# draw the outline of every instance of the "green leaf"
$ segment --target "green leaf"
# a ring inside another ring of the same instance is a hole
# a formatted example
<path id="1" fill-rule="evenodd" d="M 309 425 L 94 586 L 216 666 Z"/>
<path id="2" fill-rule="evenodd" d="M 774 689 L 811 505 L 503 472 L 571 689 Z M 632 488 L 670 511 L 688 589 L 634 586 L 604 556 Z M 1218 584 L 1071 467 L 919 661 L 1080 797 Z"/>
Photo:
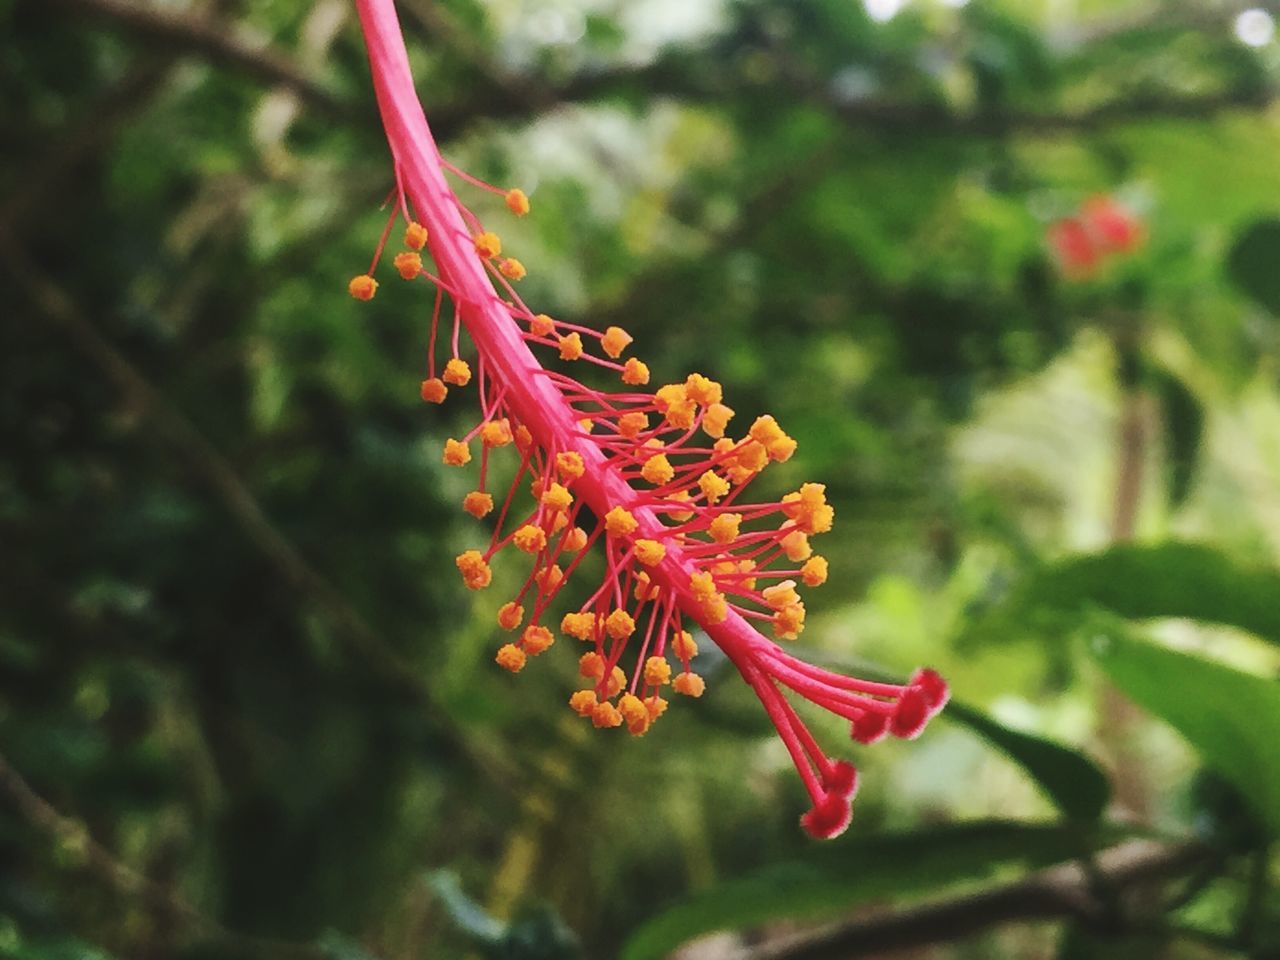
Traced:
<path id="1" fill-rule="evenodd" d="M 1129 619 L 1179 617 L 1234 626 L 1280 644 L 1280 570 L 1248 565 L 1219 550 L 1200 544 L 1172 542 L 1154 545 L 1126 544 L 1099 553 L 1074 557 L 1041 569 L 974 627 L 970 634 L 999 635 L 1060 626 L 1063 618 L 1078 620 L 1082 608 L 1103 607 Z"/>
<path id="2" fill-rule="evenodd" d="M 1181 505 L 1190 491 L 1204 436 L 1205 416 L 1204 409 L 1199 399 L 1181 379 L 1164 370 L 1152 371 L 1151 378 L 1159 396 L 1163 433 L 1167 443 L 1169 467 L 1168 488 L 1171 507 Z"/>
<path id="3" fill-rule="evenodd" d="M 1239 235 L 1227 258 L 1227 272 L 1233 282 L 1245 293 L 1273 314 L 1280 315 L 1280 218 L 1256 220 Z"/>
<path id="4" fill-rule="evenodd" d="M 725 882 L 675 904 L 636 929 L 622 949 L 621 960 L 658 960 L 689 939 L 717 930 L 753 927 L 776 920 L 817 921 L 846 913 L 860 904 L 889 897 L 896 899 L 930 893 L 958 883 L 987 877 L 1002 867 L 1017 866 L 1032 868 L 1063 861 L 1092 848 L 1099 837 L 1069 826 L 992 820 L 950 825 L 901 834 L 871 837 L 863 836 L 816 847 L 805 859 L 776 864 Z"/>
<path id="5" fill-rule="evenodd" d="M 1235 785 L 1273 836 L 1280 835 L 1280 684 L 1213 662 L 1123 635 L 1104 635 L 1096 640 L 1092 649 L 1098 662 L 1115 684 L 1137 703 L 1175 727 L 1199 753 L 1204 763 Z"/>
<path id="6" fill-rule="evenodd" d="M 1089 758 L 1078 752 L 1048 739 L 1009 728 L 999 723 L 980 711 L 953 701 L 946 706 L 942 716 L 968 727 L 1019 765 L 1035 780 L 1064 815 L 1083 820 L 1095 820 L 1102 814 L 1110 797 L 1110 784 L 1104 772 Z"/>

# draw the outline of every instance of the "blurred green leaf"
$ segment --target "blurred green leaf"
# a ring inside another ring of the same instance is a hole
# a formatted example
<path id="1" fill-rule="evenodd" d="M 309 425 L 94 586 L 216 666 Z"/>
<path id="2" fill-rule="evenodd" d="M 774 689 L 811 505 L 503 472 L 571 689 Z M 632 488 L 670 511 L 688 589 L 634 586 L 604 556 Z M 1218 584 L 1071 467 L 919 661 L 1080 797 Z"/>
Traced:
<path id="1" fill-rule="evenodd" d="M 1199 458 L 1205 425 L 1205 413 L 1200 400 L 1181 379 L 1163 370 L 1153 372 L 1154 385 L 1160 399 L 1160 411 L 1169 463 L 1168 487 L 1170 504 L 1175 507 L 1181 505 L 1189 492 Z"/>
<path id="2" fill-rule="evenodd" d="M 1227 272 L 1233 282 L 1246 294 L 1273 314 L 1280 315 L 1280 219 L 1258 219 L 1239 234 L 1227 258 Z"/>
<path id="3" fill-rule="evenodd" d="M 1110 633 L 1097 638 L 1092 647 L 1096 659 L 1111 679 L 1132 699 L 1176 728 L 1197 750 L 1205 764 L 1235 784 L 1274 837 L 1280 832 L 1280 684 L 1216 663 L 1130 637 Z"/>
<path id="4" fill-rule="evenodd" d="M 1001 640 L 1024 632 L 1061 627 L 1064 620 L 1076 620 L 1083 609 L 1100 606 L 1129 619 L 1179 617 L 1234 626 L 1280 644 L 1280 570 L 1249 565 L 1215 548 L 1199 544 L 1173 542 L 1154 545 L 1126 544 L 1099 553 L 1072 557 L 1040 569 L 969 630 L 969 637 L 987 635 Z"/>
<path id="5" fill-rule="evenodd" d="M 990 820 L 931 828 L 914 832 L 881 836 L 859 836 L 815 848 L 806 858 L 773 865 L 722 883 L 670 907 L 635 930 L 621 953 L 622 960 L 657 960 L 687 940 L 716 930 L 754 927 L 774 920 L 816 920 L 841 914 L 863 903 L 888 897 L 903 898 L 936 891 L 963 881 L 981 879 L 1006 866 L 1032 868 L 1063 861 L 1091 848 L 1099 837 L 1069 826 Z"/>
<path id="6" fill-rule="evenodd" d="M 1110 798 L 1110 785 L 1104 772 L 1086 756 L 1051 740 L 1006 727 L 974 708 L 953 702 L 944 709 L 944 716 L 969 728 L 998 749 L 1019 765 L 1036 781 L 1064 815 L 1083 820 L 1093 820 L 1101 816 Z"/>

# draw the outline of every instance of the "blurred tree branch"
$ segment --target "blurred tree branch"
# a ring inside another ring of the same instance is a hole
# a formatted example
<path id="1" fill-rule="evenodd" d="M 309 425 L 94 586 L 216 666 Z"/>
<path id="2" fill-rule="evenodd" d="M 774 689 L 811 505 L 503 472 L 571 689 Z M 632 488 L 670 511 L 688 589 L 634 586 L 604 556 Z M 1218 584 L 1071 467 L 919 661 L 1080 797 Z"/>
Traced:
<path id="1" fill-rule="evenodd" d="M 231 465 L 181 412 L 170 405 L 153 385 L 93 327 L 70 298 L 9 235 L 0 233 L 0 256 L 19 291 L 44 318 L 62 331 L 75 349 L 85 357 L 126 397 L 134 410 L 154 424 L 158 436 L 192 468 L 192 473 L 221 504 L 242 532 L 289 587 L 323 612 L 352 650 L 368 661 L 379 675 L 422 705 L 433 726 L 457 751 L 496 784 L 511 787 L 515 779 L 508 759 L 478 742 L 453 721 L 419 671 L 393 650 L 323 574 L 313 568 L 266 516 L 250 490 Z"/>
<path id="2" fill-rule="evenodd" d="M 310 107 L 329 115 L 340 115 L 351 112 L 351 106 L 335 96 L 286 55 L 264 43 L 256 43 L 244 36 L 234 25 L 206 15 L 192 15 L 125 0 L 53 0 L 56 4 L 71 11 L 105 20 L 142 38 L 200 55 L 213 63 L 231 66 L 268 83 L 285 87 L 296 94 Z"/>
<path id="3" fill-rule="evenodd" d="M 1006 884 L 909 909 L 883 914 L 837 926 L 816 935 L 808 934 L 763 944 L 740 953 L 734 960 L 852 960 L 961 939 L 1007 923 L 1066 919 L 1102 935 L 1144 931 L 1140 918 L 1116 918 L 1109 894 L 1125 895 L 1173 880 L 1210 857 L 1209 848 L 1193 843 L 1169 845 L 1136 840 L 1102 852 L 1091 871 L 1077 864 L 1064 864 Z"/>

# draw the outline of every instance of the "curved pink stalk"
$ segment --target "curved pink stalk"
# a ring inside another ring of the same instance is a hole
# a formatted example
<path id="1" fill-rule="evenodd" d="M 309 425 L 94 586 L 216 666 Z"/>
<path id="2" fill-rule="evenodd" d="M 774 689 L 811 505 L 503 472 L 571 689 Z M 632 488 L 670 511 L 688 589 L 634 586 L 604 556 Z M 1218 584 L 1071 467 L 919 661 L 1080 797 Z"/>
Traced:
<path id="1" fill-rule="evenodd" d="M 537 621 L 594 542 L 603 536 L 608 575 L 578 613 L 566 616 L 561 629 L 595 646 L 581 658 L 581 671 L 594 685 L 571 698 L 572 707 L 601 727 L 625 725 L 641 735 L 667 706 L 660 694 L 669 681 L 676 692 L 698 697 L 704 686 L 689 667 L 697 645 L 682 628 L 683 617 L 700 625 L 750 683 L 785 741 L 815 805 L 801 822 L 815 836 L 833 836 L 844 830 L 857 778 L 851 764 L 828 759 L 783 695 L 783 687 L 851 721 L 855 740 L 886 732 L 913 737 L 946 700 L 946 686 L 932 671 L 920 671 L 907 686 L 860 682 L 802 664 L 757 630 L 749 620 L 771 623 L 777 637 L 794 637 L 803 626 L 804 609 L 791 579 L 757 591 L 756 580 L 799 576 L 811 587 L 826 580 L 826 562 L 811 555 L 807 536 L 828 530 L 832 515 L 820 485 L 808 484 L 779 503 L 735 505 L 749 480 L 771 460 L 787 460 L 796 445 L 769 417 L 761 417 L 738 443 L 723 437 L 731 411 L 720 402 L 720 386 L 696 374 L 653 393 L 603 391 L 543 367 L 530 344 L 559 348 L 562 358 L 620 372 L 631 388 L 648 383 L 648 368 L 637 361 L 614 363 L 631 339 L 617 327 L 603 333 L 531 313 L 506 280 L 523 277 L 523 265 L 497 257 L 499 243 L 460 202 L 446 181 L 446 171 L 491 190 L 443 161 L 417 98 L 393 0 L 357 0 L 381 115 L 395 165 L 398 213 L 412 222 L 405 244 L 431 253 L 437 276 L 426 273 L 416 252 L 397 255 L 396 266 L 407 280 L 425 276 L 438 286 L 424 399 L 443 401 L 446 381 L 465 387 L 471 372 L 459 358 L 456 326 L 444 381 L 435 378 L 434 360 L 441 291 L 448 294 L 477 354 L 482 422 L 463 440 L 446 444 L 445 462 L 461 466 L 470 459 L 469 439 L 482 438 L 481 489 L 468 497 L 467 510 L 482 517 L 493 505 L 483 486 L 490 450 L 515 440 L 539 501 L 523 522 L 501 535 L 515 502 L 516 486 L 507 493 L 488 552 L 466 552 L 458 562 L 469 587 L 489 585 L 488 559 L 509 543 L 534 556 L 534 568 L 517 597 L 499 613 L 499 624 L 511 630 L 523 623 L 526 597 L 534 592 L 532 616 L 519 640 L 500 649 L 497 661 L 515 672 L 555 639 Z M 619 664 L 635 633 L 640 647 L 630 684 Z M 367 300 L 378 285 L 367 275 L 352 280 L 352 294 Z M 507 202 L 518 215 L 528 210 L 523 194 L 512 190 Z M 671 682 L 667 650 L 683 663 L 683 672 Z M 581 342 L 598 340 L 610 359 L 592 356 Z M 585 509 L 596 518 L 592 534 L 576 525 Z M 699 429 L 717 441 L 709 447 L 691 443 Z M 767 569 L 777 559 L 791 562 L 782 570 Z M 563 572 L 556 560 L 573 557 Z M 781 516 L 777 528 L 761 526 Z"/>

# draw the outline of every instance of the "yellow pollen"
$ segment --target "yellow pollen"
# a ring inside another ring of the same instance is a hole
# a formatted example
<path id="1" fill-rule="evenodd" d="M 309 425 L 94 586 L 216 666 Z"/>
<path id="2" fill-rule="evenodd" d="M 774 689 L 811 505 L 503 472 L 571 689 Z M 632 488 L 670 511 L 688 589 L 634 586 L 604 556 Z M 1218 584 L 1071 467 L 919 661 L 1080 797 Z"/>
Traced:
<path id="1" fill-rule="evenodd" d="M 729 492 L 730 486 L 728 482 L 719 476 L 711 469 L 702 474 L 698 481 L 698 486 L 709 504 L 713 505 Z"/>
<path id="2" fill-rule="evenodd" d="M 576 331 L 566 335 L 560 336 L 558 340 L 559 355 L 562 360 L 571 361 L 578 359 L 583 354 L 583 344 L 580 336 Z"/>
<path id="3" fill-rule="evenodd" d="M 805 560 L 812 554 L 812 549 L 809 544 L 807 534 L 799 530 L 793 530 L 781 539 L 780 545 L 788 559 L 794 562 Z"/>
<path id="4" fill-rule="evenodd" d="M 601 347 L 608 356 L 614 359 L 618 359 L 633 339 L 625 330 L 616 326 L 607 327 L 601 340 Z"/>
<path id="5" fill-rule="evenodd" d="M 622 415 L 617 422 L 618 431 L 623 437 L 634 438 L 641 431 L 648 427 L 648 416 L 642 412 L 632 412 Z"/>
<path id="6" fill-rule="evenodd" d="M 701 697 L 705 689 L 705 682 L 698 674 L 686 671 L 677 675 L 672 682 L 672 688 L 676 693 L 695 698 Z"/>
<path id="7" fill-rule="evenodd" d="M 503 630 L 513 630 L 521 623 L 524 613 L 523 607 L 515 602 L 511 601 L 501 606 L 497 614 L 497 622 Z"/>
<path id="8" fill-rule="evenodd" d="M 530 331 L 534 336 L 543 337 L 550 336 L 554 331 L 555 324 L 553 319 L 549 316 L 545 314 L 537 314 L 530 320 Z"/>
<path id="9" fill-rule="evenodd" d="M 783 608 L 773 615 L 773 629 L 776 637 L 786 640 L 796 639 L 803 629 L 805 617 L 805 606 L 801 603 L 794 603 Z"/>
<path id="10" fill-rule="evenodd" d="M 505 202 L 509 210 L 517 216 L 523 216 L 529 213 L 530 209 L 530 203 L 527 196 L 521 189 L 515 188 L 510 188 L 505 195 Z"/>
<path id="11" fill-rule="evenodd" d="M 570 484 L 584 474 L 585 466 L 581 455 L 575 452 L 570 451 L 557 454 L 556 459 L 556 466 L 560 476 L 566 485 Z"/>
<path id="12" fill-rule="evenodd" d="M 688 402 L 687 390 L 683 384 L 668 384 L 658 388 L 654 395 L 654 401 L 659 410 L 665 413 L 673 404 L 683 404 Z"/>
<path id="13" fill-rule="evenodd" d="M 796 584 L 794 580 L 785 580 L 775 585 L 765 588 L 762 593 L 765 604 L 775 611 L 781 610 L 788 606 L 799 603 L 801 598 L 795 588 Z"/>
<path id="14" fill-rule="evenodd" d="M 608 511 L 605 516 L 605 527 L 608 534 L 615 537 L 630 536 L 638 528 L 638 523 L 630 512 L 621 507 L 617 506 Z"/>
<path id="15" fill-rule="evenodd" d="M 523 425 L 519 425 L 515 430 L 513 436 L 517 448 L 522 454 L 527 452 L 532 445 L 532 437 L 528 428 Z"/>
<path id="16" fill-rule="evenodd" d="M 650 578 L 646 572 L 640 571 L 636 577 L 636 586 L 634 591 L 634 595 L 637 600 L 642 602 L 657 599 L 661 592 L 661 587 L 657 584 L 651 582 Z"/>
<path id="17" fill-rule="evenodd" d="M 646 710 L 648 711 L 651 721 L 656 721 L 661 715 L 665 713 L 668 706 L 667 700 L 655 694 L 644 700 Z"/>
<path id="18" fill-rule="evenodd" d="M 828 561 L 823 557 L 815 555 L 809 558 L 801 568 L 801 578 L 808 587 L 816 587 L 826 582 L 828 575 Z"/>
<path id="19" fill-rule="evenodd" d="M 578 421 L 578 425 L 585 433 L 589 434 L 593 431 L 594 425 L 594 421 L 590 418 L 584 417 Z"/>
<path id="20" fill-rule="evenodd" d="M 549 566 L 540 570 L 534 575 L 534 580 L 542 593 L 549 593 L 555 590 L 563 580 L 564 574 L 559 565 L 554 563 Z"/>
<path id="21" fill-rule="evenodd" d="M 597 728 L 612 728 L 621 725 L 622 717 L 620 713 L 611 703 L 601 702 L 596 704 L 591 714 L 593 725 Z"/>
<path id="22" fill-rule="evenodd" d="M 626 611 L 619 609 L 609 614 L 605 622 L 606 631 L 614 640 L 624 640 L 630 637 L 635 629 L 635 621 Z"/>
<path id="23" fill-rule="evenodd" d="M 501 239 L 493 232 L 482 232 L 474 238 L 474 247 L 477 254 L 483 259 L 493 259 L 501 254 Z"/>
<path id="24" fill-rule="evenodd" d="M 579 658 L 579 672 L 581 676 L 598 681 L 604 676 L 605 664 L 604 659 L 597 652 L 586 652 Z"/>
<path id="25" fill-rule="evenodd" d="M 348 285 L 348 292 L 353 298 L 363 301 L 371 300 L 375 294 L 378 283 L 372 276 L 365 274 L 351 278 Z"/>
<path id="26" fill-rule="evenodd" d="M 492 495 L 481 491 L 472 491 L 465 496 L 463 502 L 463 509 L 472 516 L 478 519 L 482 518 L 492 511 L 494 505 Z"/>
<path id="27" fill-rule="evenodd" d="M 445 442 L 442 460 L 444 464 L 452 466 L 461 466 L 470 462 L 471 456 L 469 444 L 450 438 Z"/>
<path id="28" fill-rule="evenodd" d="M 583 717 L 591 717 L 597 704 L 597 699 L 594 689 L 578 690 L 570 696 L 569 703 L 572 710 Z"/>
<path id="29" fill-rule="evenodd" d="M 480 435 L 484 445 L 490 447 L 501 447 L 510 444 L 513 439 L 508 419 L 504 418 L 499 420 L 486 422 L 481 428 Z"/>
<path id="30" fill-rule="evenodd" d="M 621 376 L 622 383 L 637 386 L 648 384 L 650 377 L 649 369 L 646 364 L 635 357 L 631 357 L 625 362 Z"/>
<path id="31" fill-rule="evenodd" d="M 503 668 L 517 674 L 526 665 L 526 654 L 515 645 L 508 643 L 499 648 L 494 660 Z"/>
<path id="32" fill-rule="evenodd" d="M 420 223 L 412 222 L 406 227 L 404 234 L 404 245 L 412 250 L 421 251 L 426 245 L 428 238 L 428 229 Z"/>
<path id="33" fill-rule="evenodd" d="M 666 547 L 658 541 L 647 539 L 636 539 L 635 544 L 635 557 L 644 566 L 653 566 L 662 561 L 666 553 Z"/>
<path id="34" fill-rule="evenodd" d="M 642 736 L 653 722 L 648 710 L 640 699 L 632 694 L 627 693 L 620 698 L 618 706 L 621 715 L 625 721 L 629 732 L 635 736 Z"/>
<path id="35" fill-rule="evenodd" d="M 505 258 L 500 263 L 499 269 L 504 276 L 511 280 L 517 281 L 522 279 L 527 275 L 527 271 L 522 262 L 514 258 Z"/>
<path id="36" fill-rule="evenodd" d="M 661 485 L 670 481 L 674 476 L 674 470 L 667 457 L 663 454 L 657 454 L 648 458 L 642 468 L 641 473 L 642 477 L 648 482 L 655 485 Z"/>
<path id="37" fill-rule="evenodd" d="M 567 635 L 583 641 L 589 641 L 594 639 L 596 623 L 594 614 L 583 612 L 565 614 L 561 622 L 561 630 Z"/>
<path id="38" fill-rule="evenodd" d="M 438 404 L 442 403 L 447 395 L 448 389 L 441 379 L 433 377 L 422 381 L 420 389 L 421 398 L 426 402 Z"/>
<path id="39" fill-rule="evenodd" d="M 611 698 L 617 695 L 626 685 L 626 675 L 620 667 L 616 666 L 612 669 L 606 688 L 606 696 Z"/>
<path id="40" fill-rule="evenodd" d="M 446 364 L 443 376 L 444 382 L 458 386 L 466 386 L 471 378 L 471 371 L 467 362 L 458 358 L 451 358 Z"/>
<path id="41" fill-rule="evenodd" d="M 723 437 L 729 421 L 734 415 L 734 410 L 721 403 L 713 403 L 705 410 L 702 423 L 702 427 L 709 437 L 718 439 Z"/>
<path id="42" fill-rule="evenodd" d="M 546 547 L 546 534 L 540 527 L 530 524 L 526 524 L 513 533 L 513 542 L 520 551 L 535 555 Z"/>
<path id="43" fill-rule="evenodd" d="M 553 634 L 545 626 L 535 625 L 527 626 L 521 636 L 521 642 L 526 653 L 531 656 L 535 656 L 541 653 L 554 644 L 555 639 Z"/>
<path id="44" fill-rule="evenodd" d="M 413 280 L 419 275 L 422 269 L 422 261 L 420 255 L 415 252 L 400 252 L 393 258 L 393 265 L 404 280 Z"/>
<path id="45" fill-rule="evenodd" d="M 714 404 L 719 404 L 722 399 L 722 389 L 720 384 L 698 373 L 691 373 L 686 380 L 685 387 L 688 398 L 694 402 L 705 407 Z"/>
<path id="46" fill-rule="evenodd" d="M 690 399 L 669 404 L 665 412 L 665 419 L 674 429 L 689 430 L 693 425 L 696 414 L 695 404 Z"/>
<path id="47" fill-rule="evenodd" d="M 672 652 L 680 659 L 687 662 L 697 655 L 698 649 L 696 642 L 688 631 L 680 631 L 672 638 Z"/>
<path id="48" fill-rule="evenodd" d="M 709 526 L 709 533 L 714 540 L 721 544 L 727 544 L 738 537 L 740 524 L 743 518 L 741 514 L 733 513 L 727 513 L 719 515 L 712 520 Z"/>
<path id="49" fill-rule="evenodd" d="M 571 552 L 577 552 L 582 550 L 586 545 L 588 541 L 588 536 L 582 528 L 576 526 L 565 536 L 564 543 L 564 550 Z"/>
<path id="50" fill-rule="evenodd" d="M 491 569 L 479 551 L 469 550 L 460 555 L 456 559 L 456 564 L 462 575 L 466 586 L 470 589 L 476 590 L 484 588 L 490 584 L 492 577 Z"/>
<path id="51" fill-rule="evenodd" d="M 552 483 L 548 489 L 541 497 L 541 503 L 550 510 L 560 512 L 567 510 L 573 501 L 573 497 L 565 487 L 558 483 Z"/>
<path id="52" fill-rule="evenodd" d="M 667 515 L 673 520 L 677 522 L 685 522 L 693 517 L 695 511 L 670 511 Z M 669 495 L 668 500 L 675 501 L 688 501 L 692 498 L 687 490 L 681 490 L 677 492 Z"/>
<path id="53" fill-rule="evenodd" d="M 652 656 L 645 661 L 644 670 L 644 682 L 651 686 L 661 686 L 669 683 L 671 675 L 671 666 L 664 657 Z"/>

